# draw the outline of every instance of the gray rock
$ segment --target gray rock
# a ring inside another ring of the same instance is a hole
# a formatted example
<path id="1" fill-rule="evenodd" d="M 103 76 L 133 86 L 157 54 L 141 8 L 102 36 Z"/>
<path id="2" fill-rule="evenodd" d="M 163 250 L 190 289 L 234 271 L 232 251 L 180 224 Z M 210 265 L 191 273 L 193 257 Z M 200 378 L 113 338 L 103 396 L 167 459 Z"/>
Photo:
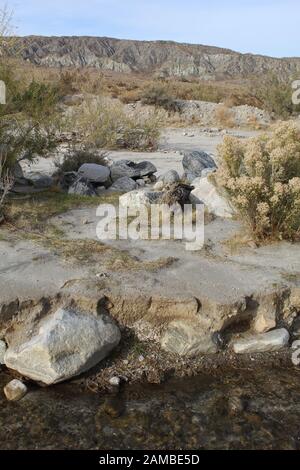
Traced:
<path id="1" fill-rule="evenodd" d="M 38 332 L 25 343 L 17 344 L 9 347 L 5 355 L 5 362 L 6 366 L 33 380 L 49 385 L 67 380 L 88 370 L 105 358 L 119 342 L 121 337 L 119 329 L 107 316 L 95 316 L 69 309 L 59 309 L 52 315 L 41 321 Z"/>
<path id="2" fill-rule="evenodd" d="M 83 178 L 79 178 L 71 185 L 68 191 L 69 194 L 85 196 L 96 196 L 97 194 L 94 187 L 88 181 Z"/>
<path id="3" fill-rule="evenodd" d="M 149 176 L 149 177 L 157 172 L 157 168 L 150 162 L 148 161 L 144 161 L 137 164 L 136 163 L 136 168 L 137 168 L 140 174 L 140 177 L 144 177 Z"/>
<path id="4" fill-rule="evenodd" d="M 0 365 L 3 365 L 4 363 L 4 356 L 6 352 L 7 348 L 6 343 L 4 341 L 0 340 Z"/>
<path id="5" fill-rule="evenodd" d="M 277 351 L 283 348 L 288 345 L 289 339 L 289 334 L 286 329 L 282 328 L 258 335 L 252 335 L 246 336 L 238 341 L 234 342 L 233 347 L 234 352 L 238 354 L 249 353 L 268 352 Z"/>
<path id="6" fill-rule="evenodd" d="M 13 174 L 14 178 L 19 179 L 23 179 L 24 177 L 23 171 L 21 166 L 20 163 L 17 162 L 14 166 L 13 170 Z"/>
<path id="7" fill-rule="evenodd" d="M 139 187 L 145 187 L 146 185 L 146 183 L 144 179 L 139 179 L 135 181 L 137 182 L 135 183 L 137 183 Z"/>
<path id="8" fill-rule="evenodd" d="M 126 176 L 121 178 L 120 178 L 114 182 L 110 188 L 110 190 L 124 192 L 128 192 L 136 189 L 140 186 L 134 180 Z"/>
<path id="9" fill-rule="evenodd" d="M 121 160 L 112 164 L 110 168 L 111 173 L 111 177 L 113 182 L 125 176 L 130 177 L 128 178 L 139 179 L 141 176 L 139 171 L 136 167 L 136 165 L 134 162 L 127 160 Z"/>
<path id="10" fill-rule="evenodd" d="M 180 177 L 177 171 L 173 170 L 169 170 L 158 178 L 158 182 L 162 182 L 166 185 L 167 184 L 172 184 L 180 181 Z"/>
<path id="11" fill-rule="evenodd" d="M 163 194 L 162 192 L 157 192 L 151 191 L 135 190 L 120 196 L 119 201 L 121 206 L 125 207 L 129 207 L 133 209 L 139 209 L 143 205 L 147 207 L 151 207 L 151 204 L 155 204 L 159 203 Z"/>
<path id="12" fill-rule="evenodd" d="M 141 162 L 137 164 L 131 161 L 127 160 L 121 160 L 112 164 L 110 168 L 111 172 L 111 177 L 113 181 L 115 181 L 120 178 L 126 176 L 136 180 L 146 176 L 150 176 L 154 174 L 157 170 L 155 166 L 150 162 L 144 161 L 146 162 Z"/>
<path id="13" fill-rule="evenodd" d="M 110 177 L 110 170 L 109 168 L 102 165 L 90 163 L 86 163 L 81 166 L 78 171 L 78 175 L 88 181 L 92 183 L 96 183 L 98 184 L 105 183 Z"/>
<path id="14" fill-rule="evenodd" d="M 54 183 L 52 177 L 42 174 L 38 172 L 30 172 L 25 175 L 26 178 L 35 188 L 40 189 L 46 189 L 51 187 Z"/>
<path id="15" fill-rule="evenodd" d="M 19 380 L 15 379 L 10 382 L 4 387 L 4 393 L 8 401 L 18 401 L 22 399 L 26 394 L 27 392 L 27 388 L 25 384 Z"/>
<path id="16" fill-rule="evenodd" d="M 208 168 L 215 169 L 216 165 L 212 157 L 205 152 L 201 151 L 193 151 L 184 153 L 183 162 L 182 160 L 183 167 L 185 171 L 185 176 L 188 181 L 191 182 L 196 178 L 202 176 L 202 172 Z"/>
<path id="17" fill-rule="evenodd" d="M 198 354 L 213 354 L 219 350 L 213 341 L 211 335 L 203 335 L 203 331 L 196 325 L 189 325 L 182 321 L 175 321 L 170 323 L 161 340 L 161 345 L 163 349 L 169 352 L 177 354 L 181 356 L 194 356 Z"/>

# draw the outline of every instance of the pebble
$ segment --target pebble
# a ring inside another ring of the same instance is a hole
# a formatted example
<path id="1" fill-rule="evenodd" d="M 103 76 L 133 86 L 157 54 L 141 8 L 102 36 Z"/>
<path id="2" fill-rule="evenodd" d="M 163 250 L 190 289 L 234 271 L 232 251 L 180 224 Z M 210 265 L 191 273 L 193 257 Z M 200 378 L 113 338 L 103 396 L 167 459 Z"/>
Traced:
<path id="1" fill-rule="evenodd" d="M 120 383 L 120 378 L 116 376 L 114 377 L 113 377 L 109 380 L 109 384 L 115 387 L 119 387 Z"/>
<path id="2" fill-rule="evenodd" d="M 4 387 L 4 393 L 8 401 L 18 401 L 22 399 L 26 394 L 27 392 L 27 388 L 25 384 L 19 380 L 15 379 L 10 382 Z"/>

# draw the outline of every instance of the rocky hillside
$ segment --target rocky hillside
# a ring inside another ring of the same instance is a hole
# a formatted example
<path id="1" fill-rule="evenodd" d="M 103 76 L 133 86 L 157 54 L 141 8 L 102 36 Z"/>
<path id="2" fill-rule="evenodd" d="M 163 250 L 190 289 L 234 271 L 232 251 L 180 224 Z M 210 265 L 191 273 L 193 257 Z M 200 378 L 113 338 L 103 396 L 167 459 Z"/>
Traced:
<path id="1" fill-rule="evenodd" d="M 148 42 L 95 37 L 44 37 L 31 36 L 20 38 L 16 46 L 24 59 L 36 65 L 53 66 L 89 66 L 104 70 L 111 70 L 119 72 L 134 72 L 164 74 L 172 76 L 182 76 L 193 75 L 206 79 L 243 78 L 253 75 L 258 76 L 272 71 L 283 78 L 292 76 L 300 72 L 300 58 L 289 58 L 279 59 L 256 55 L 239 53 L 226 49 L 208 46 L 184 44 L 172 42 L 158 41 Z"/>

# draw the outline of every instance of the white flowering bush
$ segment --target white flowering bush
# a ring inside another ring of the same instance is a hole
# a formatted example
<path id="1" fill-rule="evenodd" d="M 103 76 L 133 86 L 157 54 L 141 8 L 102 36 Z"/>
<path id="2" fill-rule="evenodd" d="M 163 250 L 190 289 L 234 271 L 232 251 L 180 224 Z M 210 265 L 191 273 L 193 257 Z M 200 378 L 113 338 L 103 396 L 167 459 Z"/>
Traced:
<path id="1" fill-rule="evenodd" d="M 261 241 L 267 239 L 282 239 L 293 240 L 300 239 L 300 131 L 296 124 L 289 122 L 282 122 L 274 126 L 271 133 L 262 135 L 245 141 L 229 136 L 225 137 L 223 143 L 219 146 L 220 166 L 217 176 L 217 181 L 226 192 L 232 204 L 249 226 L 256 240 Z"/>

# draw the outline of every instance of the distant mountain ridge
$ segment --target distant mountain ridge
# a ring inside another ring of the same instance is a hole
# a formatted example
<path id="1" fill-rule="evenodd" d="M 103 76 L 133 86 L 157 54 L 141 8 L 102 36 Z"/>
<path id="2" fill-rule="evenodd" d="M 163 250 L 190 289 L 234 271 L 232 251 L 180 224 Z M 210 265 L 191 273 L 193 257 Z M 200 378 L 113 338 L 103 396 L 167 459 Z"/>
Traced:
<path id="1" fill-rule="evenodd" d="M 26 36 L 18 39 L 16 46 L 25 60 L 37 65 L 52 67 L 65 67 L 69 66 L 78 67 L 94 67 L 101 70 L 111 70 L 119 72 L 134 73 L 164 74 L 171 76 L 197 76 L 204 80 L 234 78 L 246 78 L 250 76 L 258 76 L 273 72 L 282 78 L 300 77 L 300 58 L 274 58 L 260 55 L 248 54 L 243 54 L 227 49 L 223 49 L 218 47 L 162 41 L 147 41 L 125 40 L 102 37 L 91 37 L 79 36 L 60 37 Z"/>

